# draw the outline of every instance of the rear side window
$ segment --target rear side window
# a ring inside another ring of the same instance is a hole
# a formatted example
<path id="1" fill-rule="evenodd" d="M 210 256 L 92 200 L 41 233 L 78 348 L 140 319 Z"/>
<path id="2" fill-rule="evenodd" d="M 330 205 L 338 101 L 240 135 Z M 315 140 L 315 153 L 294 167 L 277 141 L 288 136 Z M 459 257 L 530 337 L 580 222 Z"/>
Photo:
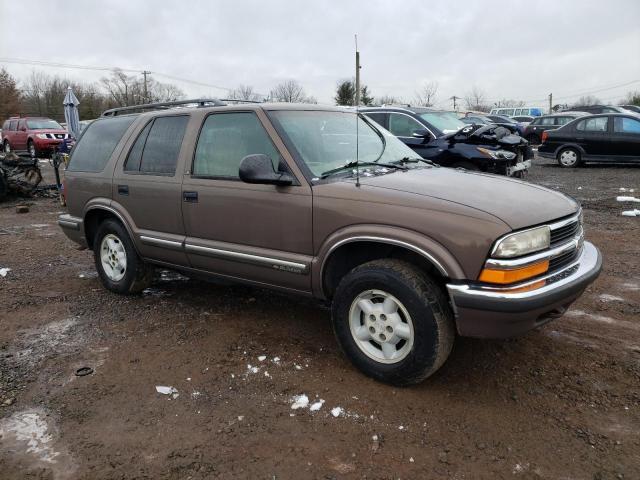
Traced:
<path id="1" fill-rule="evenodd" d="M 125 116 L 105 119 L 100 119 L 91 123 L 83 133 L 79 141 L 73 149 L 68 168 L 69 171 L 90 172 L 101 172 L 104 168 L 118 143 L 135 118 L 135 116 Z"/>
<path id="2" fill-rule="evenodd" d="M 264 154 L 270 157 L 276 171 L 280 160 L 280 156 L 256 115 L 249 112 L 240 112 L 236 113 L 212 114 L 206 118 L 199 136 L 194 158 L 193 169 L 193 176 L 214 177 L 225 177 L 238 178 L 240 163 L 245 156 L 256 154 Z"/>
<path id="3" fill-rule="evenodd" d="M 544 126 L 552 126 L 556 124 L 556 119 L 553 117 L 545 117 L 540 120 L 540 124 Z"/>
<path id="4" fill-rule="evenodd" d="M 424 129 L 424 126 L 408 115 L 392 113 L 389 116 L 389 131 L 394 135 L 400 137 L 411 137 L 414 131 Z"/>
<path id="5" fill-rule="evenodd" d="M 9 122 L 9 126 L 8 130 L 10 131 L 14 131 L 17 129 L 17 125 L 18 121 L 16 120 Z"/>
<path id="6" fill-rule="evenodd" d="M 174 175 L 178 158 L 187 124 L 190 116 L 182 115 L 181 116 L 157 117 L 148 124 L 139 135 L 130 151 L 124 168 L 125 172 L 158 175 Z"/>
<path id="7" fill-rule="evenodd" d="M 564 125 L 568 123 L 574 119 L 571 117 L 557 117 L 557 124 L 560 125 Z"/>
<path id="8" fill-rule="evenodd" d="M 614 131 L 617 133 L 633 133 L 640 134 L 640 121 L 633 119 L 625 117 L 614 117 Z"/>
<path id="9" fill-rule="evenodd" d="M 595 118 L 591 118 L 580 121 L 576 126 L 576 130 L 580 131 L 597 132 L 606 132 L 608 127 L 608 117 L 599 117 Z"/>

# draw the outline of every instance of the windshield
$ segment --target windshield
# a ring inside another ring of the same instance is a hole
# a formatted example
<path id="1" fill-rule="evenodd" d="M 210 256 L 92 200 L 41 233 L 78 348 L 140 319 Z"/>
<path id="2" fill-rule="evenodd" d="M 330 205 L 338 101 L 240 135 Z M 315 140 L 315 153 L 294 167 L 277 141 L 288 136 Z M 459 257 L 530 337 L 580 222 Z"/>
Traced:
<path id="1" fill-rule="evenodd" d="M 429 112 L 420 114 L 419 116 L 440 130 L 446 133 L 452 131 L 456 131 L 465 126 L 463 122 L 459 120 L 455 114 L 451 112 Z"/>
<path id="2" fill-rule="evenodd" d="M 356 153 L 356 130 L 355 113 L 330 111 L 272 111 L 272 117 L 284 132 L 314 176 L 319 178 L 323 173 L 343 166 L 357 160 L 362 163 L 369 162 L 388 163 L 407 158 L 420 158 L 412 150 L 385 129 L 376 125 L 378 132 L 359 116 L 358 121 L 357 157 Z"/>
<path id="3" fill-rule="evenodd" d="M 63 130 L 63 127 L 57 122 L 53 120 L 47 119 L 38 119 L 34 120 L 27 120 L 27 125 L 28 129 L 34 130 L 43 129 L 52 129 Z"/>

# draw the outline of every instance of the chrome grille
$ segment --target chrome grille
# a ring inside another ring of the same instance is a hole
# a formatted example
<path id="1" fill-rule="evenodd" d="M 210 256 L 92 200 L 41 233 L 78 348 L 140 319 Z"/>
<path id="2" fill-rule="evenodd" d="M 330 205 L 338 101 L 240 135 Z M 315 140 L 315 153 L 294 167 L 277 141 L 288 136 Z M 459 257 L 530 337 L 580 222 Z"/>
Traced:
<path id="1" fill-rule="evenodd" d="M 560 269 L 573 262 L 577 258 L 579 253 L 579 249 L 573 249 L 550 259 L 549 264 L 549 271 L 552 272 Z"/>
<path id="2" fill-rule="evenodd" d="M 550 245 L 555 246 L 565 242 L 571 239 L 575 236 L 578 231 L 580 227 L 578 218 L 576 218 L 575 221 L 555 229 L 551 230 L 550 235 Z"/>

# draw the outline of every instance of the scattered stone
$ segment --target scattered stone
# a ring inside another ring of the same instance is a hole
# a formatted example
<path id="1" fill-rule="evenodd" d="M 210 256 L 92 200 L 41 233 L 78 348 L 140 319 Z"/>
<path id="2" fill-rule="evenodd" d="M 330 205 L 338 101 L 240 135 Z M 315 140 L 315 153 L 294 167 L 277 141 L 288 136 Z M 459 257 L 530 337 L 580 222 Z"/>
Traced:
<path id="1" fill-rule="evenodd" d="M 29 206 L 25 205 L 17 205 L 16 208 L 16 213 L 21 214 L 30 212 L 29 211 Z"/>

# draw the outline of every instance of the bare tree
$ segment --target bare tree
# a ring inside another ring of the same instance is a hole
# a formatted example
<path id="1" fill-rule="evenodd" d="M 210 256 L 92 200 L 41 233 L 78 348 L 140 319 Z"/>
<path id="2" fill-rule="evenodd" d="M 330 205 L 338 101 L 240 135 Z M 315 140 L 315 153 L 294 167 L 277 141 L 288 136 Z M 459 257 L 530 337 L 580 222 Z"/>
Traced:
<path id="1" fill-rule="evenodd" d="M 622 101 L 621 104 L 634 105 L 640 106 L 640 91 L 630 91 Z"/>
<path id="2" fill-rule="evenodd" d="M 403 103 L 402 99 L 398 97 L 396 97 L 392 95 L 387 94 L 376 98 L 375 104 L 376 103 L 380 105 L 399 104 Z"/>
<path id="3" fill-rule="evenodd" d="M 415 103 L 417 106 L 432 107 L 438 90 L 438 83 L 434 81 L 422 84 L 420 89 L 416 91 L 415 96 Z"/>
<path id="4" fill-rule="evenodd" d="M 232 99 L 251 101 L 260 101 L 261 99 L 259 95 L 254 91 L 254 87 L 240 84 L 237 88 L 230 91 L 229 95 L 231 100 Z"/>
<path id="5" fill-rule="evenodd" d="M 20 113 L 21 109 L 21 95 L 18 89 L 16 80 L 3 68 L 0 71 L 0 119 L 4 119 Z"/>
<path id="6" fill-rule="evenodd" d="M 573 106 L 575 107 L 582 106 L 586 106 L 597 105 L 601 103 L 601 100 L 596 97 L 592 95 L 586 95 L 588 96 L 583 96 L 578 99 L 574 104 Z"/>
<path id="7" fill-rule="evenodd" d="M 471 90 L 465 95 L 464 100 L 466 105 L 469 110 L 483 111 L 489 111 L 490 107 L 486 103 L 486 95 L 484 91 L 477 86 L 473 86 Z"/>
<path id="8" fill-rule="evenodd" d="M 308 99 L 301 84 L 294 80 L 288 80 L 279 84 L 273 89 L 271 91 L 271 97 L 274 101 L 292 103 L 303 103 Z M 305 102 L 307 103 L 313 103 L 313 102 Z"/>

